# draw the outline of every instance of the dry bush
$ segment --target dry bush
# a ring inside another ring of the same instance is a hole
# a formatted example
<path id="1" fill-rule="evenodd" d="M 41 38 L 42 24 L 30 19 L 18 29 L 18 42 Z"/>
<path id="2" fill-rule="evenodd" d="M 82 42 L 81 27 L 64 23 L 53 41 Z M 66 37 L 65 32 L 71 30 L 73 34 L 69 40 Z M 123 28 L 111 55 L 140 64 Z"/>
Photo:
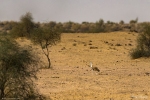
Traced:
<path id="1" fill-rule="evenodd" d="M 146 24 L 144 27 L 144 29 L 143 33 L 139 34 L 138 38 L 137 39 L 137 47 L 136 48 L 131 50 L 130 55 L 133 59 L 134 59 L 142 57 L 149 57 L 150 55 L 150 24 Z"/>
<path id="2" fill-rule="evenodd" d="M 1 36 L 0 39 L 0 99 L 15 98 L 21 98 L 25 100 L 45 100 L 45 98 L 41 95 L 38 92 L 36 88 L 34 82 L 33 84 L 33 79 L 36 79 L 36 73 L 38 70 L 36 66 L 35 67 L 36 62 L 35 62 L 33 57 L 32 54 L 17 45 L 16 42 L 7 37 Z M 38 98 L 40 97 L 41 99 Z"/>

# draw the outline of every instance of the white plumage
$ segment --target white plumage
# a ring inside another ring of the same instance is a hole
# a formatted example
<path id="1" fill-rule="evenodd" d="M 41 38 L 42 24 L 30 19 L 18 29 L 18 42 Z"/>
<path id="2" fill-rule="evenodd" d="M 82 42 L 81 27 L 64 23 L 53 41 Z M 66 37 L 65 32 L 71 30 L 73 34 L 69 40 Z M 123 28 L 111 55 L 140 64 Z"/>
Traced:
<path id="1" fill-rule="evenodd" d="M 100 71 L 97 67 L 93 67 L 93 65 L 90 61 L 90 66 L 94 72 L 95 71 L 100 72 Z"/>

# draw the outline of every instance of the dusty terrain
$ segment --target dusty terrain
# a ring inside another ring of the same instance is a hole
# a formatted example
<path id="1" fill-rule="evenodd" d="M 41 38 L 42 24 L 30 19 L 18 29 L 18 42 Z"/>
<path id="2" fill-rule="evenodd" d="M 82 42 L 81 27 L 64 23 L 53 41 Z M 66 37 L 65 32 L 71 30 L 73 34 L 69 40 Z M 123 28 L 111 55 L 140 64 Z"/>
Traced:
<path id="1" fill-rule="evenodd" d="M 150 58 L 142 58 L 134 60 L 130 58 L 129 53 L 130 50 L 135 47 L 136 43 L 136 38 L 138 34 L 136 33 L 115 32 L 113 33 L 89 34 L 78 34 L 80 33 L 72 34 L 73 33 L 67 34 L 62 34 L 61 42 L 54 46 L 50 48 L 50 56 L 52 65 L 52 69 L 41 69 L 38 74 L 39 79 L 35 82 L 40 92 L 45 95 L 50 97 L 53 100 L 150 100 Z M 35 49 L 32 51 L 39 56 L 40 56 L 41 66 L 45 68 L 47 61 L 41 50 L 38 46 L 34 46 L 31 44 L 27 47 Z M 99 68 L 101 72 L 96 72 L 91 70 L 89 66 L 91 61 L 94 66 Z M 22 46 L 27 46 L 29 43 L 22 41 Z"/>

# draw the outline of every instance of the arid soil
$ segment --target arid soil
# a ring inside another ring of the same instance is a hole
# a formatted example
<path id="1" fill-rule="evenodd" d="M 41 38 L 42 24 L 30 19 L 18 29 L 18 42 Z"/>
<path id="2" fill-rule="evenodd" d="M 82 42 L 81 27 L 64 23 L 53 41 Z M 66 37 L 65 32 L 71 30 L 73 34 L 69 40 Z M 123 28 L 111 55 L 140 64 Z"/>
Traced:
<path id="1" fill-rule="evenodd" d="M 101 33 L 99 34 L 95 33 L 91 34 L 71 33 L 66 34 L 66 33 L 62 34 L 60 43 L 50 48 L 50 56 L 52 65 L 52 69 L 41 69 L 38 73 L 38 80 L 35 82 L 40 92 L 41 93 L 49 97 L 53 100 L 150 100 L 150 58 L 131 59 L 129 55 L 129 51 L 136 46 L 136 40 L 138 33 L 116 32 L 111 33 Z M 27 47 L 31 49 L 32 47 L 32 52 L 41 58 L 38 60 L 41 62 L 39 66 L 42 67 L 47 67 L 47 60 L 39 47 L 34 45 L 26 40 L 19 40 L 21 46 Z M 98 67 L 100 70 L 100 72 L 93 71 L 89 66 L 91 61 L 94 67 Z"/>

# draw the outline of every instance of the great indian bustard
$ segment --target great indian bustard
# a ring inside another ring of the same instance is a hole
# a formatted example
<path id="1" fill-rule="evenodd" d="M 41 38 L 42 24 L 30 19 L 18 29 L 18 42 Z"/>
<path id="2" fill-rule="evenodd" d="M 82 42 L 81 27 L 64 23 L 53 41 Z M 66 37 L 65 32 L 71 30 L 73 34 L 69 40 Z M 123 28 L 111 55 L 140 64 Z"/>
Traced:
<path id="1" fill-rule="evenodd" d="M 97 68 L 99 67 L 93 67 L 93 64 L 91 63 L 90 62 L 90 66 L 94 72 L 95 71 L 99 72 L 101 71 Z"/>

